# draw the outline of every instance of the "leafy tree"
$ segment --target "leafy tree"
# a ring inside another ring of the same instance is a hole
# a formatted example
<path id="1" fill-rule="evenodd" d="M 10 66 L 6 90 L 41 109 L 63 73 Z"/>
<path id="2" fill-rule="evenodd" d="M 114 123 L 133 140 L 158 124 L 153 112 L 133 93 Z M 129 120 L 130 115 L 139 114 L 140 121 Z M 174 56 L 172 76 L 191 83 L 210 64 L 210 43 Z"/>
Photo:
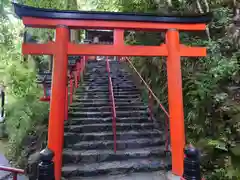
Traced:
<path id="1" fill-rule="evenodd" d="M 24 27 L 20 21 L 8 15 L 13 14 L 11 6 L 10 0 L 2 0 L 0 3 L 0 49 L 1 56 L 0 57 L 0 81 L 4 81 L 4 83 L 7 87 L 7 99 L 8 99 L 6 119 L 5 123 L 9 141 L 6 153 L 10 160 L 11 160 L 19 165 L 24 165 L 23 163 L 26 159 L 26 155 L 28 155 L 29 148 L 24 148 L 23 144 L 27 137 L 32 135 L 41 126 L 47 125 L 48 113 L 48 103 L 39 103 L 39 98 L 41 95 L 42 91 L 35 82 L 36 80 L 36 66 L 35 62 L 36 58 L 29 56 L 28 61 L 24 61 L 21 52 L 21 46 L 23 38 Z M 33 6 L 38 7 L 61 9 L 73 8 L 77 6 L 73 1 L 59 0 L 53 1 L 44 0 L 38 1 L 32 0 L 24 0 L 22 3 Z M 49 35 L 53 36 L 54 32 L 50 30 L 34 29 L 27 29 L 31 34 L 36 37 L 38 41 L 43 42 L 49 40 Z M 44 57 L 40 57 L 41 61 L 48 61 L 48 58 Z"/>

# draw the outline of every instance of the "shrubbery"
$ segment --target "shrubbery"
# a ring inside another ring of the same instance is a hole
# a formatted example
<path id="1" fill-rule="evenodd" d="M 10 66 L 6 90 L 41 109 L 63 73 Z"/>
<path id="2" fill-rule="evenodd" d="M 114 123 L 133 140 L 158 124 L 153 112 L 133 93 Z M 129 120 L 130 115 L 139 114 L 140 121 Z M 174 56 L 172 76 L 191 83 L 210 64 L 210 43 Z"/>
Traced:
<path id="1" fill-rule="evenodd" d="M 48 113 L 48 105 L 39 102 L 39 98 L 41 91 L 37 86 L 35 82 L 36 78 L 35 68 L 34 64 L 32 60 L 24 62 L 22 57 L 21 48 L 22 38 L 20 35 L 23 29 L 22 24 L 18 20 L 14 19 L 10 19 L 6 16 L 1 16 L 0 19 L 0 80 L 3 81 L 6 87 L 7 102 L 6 107 L 6 117 L 5 126 L 9 141 L 6 152 L 10 160 L 18 161 L 21 154 L 24 148 L 22 144 L 25 137 L 36 130 L 37 125 L 41 125 L 47 117 Z"/>

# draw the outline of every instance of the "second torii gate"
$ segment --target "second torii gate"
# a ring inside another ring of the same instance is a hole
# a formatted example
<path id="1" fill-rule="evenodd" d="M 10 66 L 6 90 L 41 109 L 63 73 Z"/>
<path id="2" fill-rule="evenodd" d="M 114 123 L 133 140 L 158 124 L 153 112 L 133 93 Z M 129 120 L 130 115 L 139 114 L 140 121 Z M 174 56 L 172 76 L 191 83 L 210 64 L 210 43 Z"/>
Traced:
<path id="1" fill-rule="evenodd" d="M 168 93 L 170 121 L 170 127 L 172 162 L 172 172 L 181 177 L 183 173 L 183 167 L 185 139 L 182 87 L 182 78 L 180 57 L 185 56 L 193 57 L 200 56 L 206 56 L 206 48 L 200 47 L 189 47 L 180 43 L 179 36 L 179 31 L 186 30 L 190 31 L 202 30 L 206 30 L 206 24 L 212 19 L 210 14 L 194 16 L 162 16 L 151 14 L 117 13 L 107 12 L 93 12 L 71 11 L 62 11 L 36 8 L 14 4 L 16 14 L 22 19 L 24 25 L 35 28 L 51 28 L 56 29 L 56 38 L 55 42 L 49 42 L 45 44 L 38 44 L 24 43 L 22 47 L 23 54 L 46 55 L 54 55 L 53 67 L 52 88 L 50 107 L 49 125 L 48 134 L 48 147 L 54 151 L 55 155 L 54 159 L 55 163 L 55 174 L 56 180 L 60 180 L 61 176 L 63 136 L 64 130 L 64 115 L 67 77 L 68 55 L 85 55 L 114 56 L 167 56 Z M 72 29 L 110 29 L 114 31 L 114 45 L 72 44 L 69 40 L 69 30 Z M 124 30 L 146 30 L 157 31 L 162 30 L 166 31 L 166 43 L 158 46 L 129 46 L 124 43 Z"/>

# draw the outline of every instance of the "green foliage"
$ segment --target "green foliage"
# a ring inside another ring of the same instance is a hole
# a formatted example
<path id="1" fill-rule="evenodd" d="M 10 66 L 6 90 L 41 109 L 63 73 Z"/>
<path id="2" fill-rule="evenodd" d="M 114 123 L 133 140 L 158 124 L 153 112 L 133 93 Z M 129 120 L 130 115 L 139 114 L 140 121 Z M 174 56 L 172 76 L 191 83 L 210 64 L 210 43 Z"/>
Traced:
<path id="1" fill-rule="evenodd" d="M 67 2 L 69 1 L 65 0 L 60 0 L 62 1 L 56 0 L 36 0 L 38 1 L 32 0 L 23 0 L 22 3 L 26 5 L 40 8 L 58 9 L 67 9 L 68 4 Z"/>
<path id="2" fill-rule="evenodd" d="M 8 105 L 7 107 L 9 110 L 7 114 L 7 121 L 6 121 L 9 143 L 6 154 L 7 154 L 7 157 L 15 162 L 21 162 L 21 159 L 19 159 L 19 156 L 22 152 L 24 150 L 23 143 L 24 138 L 29 135 L 33 132 L 37 131 L 37 125 L 43 124 L 43 123 L 46 118 L 48 114 L 48 108 L 47 104 L 39 103 L 37 96 L 38 95 L 28 95 L 22 98 L 18 99 L 17 100 L 17 101 Z"/>
<path id="3" fill-rule="evenodd" d="M 21 50 L 22 38 L 20 35 L 23 30 L 23 26 L 18 20 L 9 18 L 3 14 L 0 19 L 0 81 L 5 83 L 6 89 L 7 99 L 6 112 L 6 121 L 5 121 L 8 138 L 9 143 L 6 149 L 7 156 L 12 160 L 19 160 L 19 156 L 24 148 L 22 144 L 23 139 L 30 133 L 33 131 L 36 131 L 36 126 L 43 123 L 47 116 L 48 112 L 48 105 L 46 104 L 40 103 L 38 99 L 41 93 L 41 91 L 37 86 L 35 82 L 36 78 L 35 68 L 29 63 L 23 61 Z M 9 1 L 5 1 L 4 8 L 8 8 Z"/>
<path id="4" fill-rule="evenodd" d="M 26 138 L 32 134 L 36 134 L 38 130 L 39 126 L 46 126 L 48 117 L 48 104 L 39 102 L 39 98 L 43 91 L 36 85 L 36 65 L 43 67 L 49 59 L 45 56 L 37 57 L 28 57 L 28 61 L 24 61 L 21 51 L 22 37 L 24 30 L 26 30 L 19 20 L 9 18 L 7 14 L 12 12 L 10 11 L 5 11 L 11 9 L 9 0 L 0 1 L 0 11 L 1 9 L 0 19 L 0 81 L 3 81 L 7 88 L 7 92 L 6 119 L 5 123 L 9 141 L 6 153 L 9 159 L 20 164 L 26 157 L 23 156 L 26 149 L 23 145 Z M 75 0 L 64 0 L 60 1 L 56 0 L 55 1 L 43 0 L 38 1 L 32 0 L 23 0 L 22 3 L 27 5 L 44 8 L 61 9 L 76 9 L 77 5 Z M 41 43 L 45 42 L 49 40 L 49 36 L 54 37 L 54 31 L 47 29 L 35 29 L 27 28 L 28 32 L 37 39 Z M 34 60 L 38 60 L 35 65 Z"/>

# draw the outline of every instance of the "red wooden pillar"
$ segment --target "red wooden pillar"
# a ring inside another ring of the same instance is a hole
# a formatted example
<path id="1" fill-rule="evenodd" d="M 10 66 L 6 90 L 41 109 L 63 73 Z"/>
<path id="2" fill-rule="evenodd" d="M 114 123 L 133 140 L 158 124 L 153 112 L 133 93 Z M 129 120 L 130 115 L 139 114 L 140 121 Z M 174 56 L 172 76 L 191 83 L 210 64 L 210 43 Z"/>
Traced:
<path id="1" fill-rule="evenodd" d="M 65 108 L 65 119 L 64 117 L 65 121 L 68 120 L 68 84 L 66 87 L 66 95 Z"/>
<path id="2" fill-rule="evenodd" d="M 73 88 L 74 88 L 73 85 L 74 87 L 73 80 L 73 72 L 71 72 L 70 75 L 70 102 L 68 103 L 72 104 L 73 100 L 73 95 L 74 91 Z"/>
<path id="3" fill-rule="evenodd" d="M 124 30 L 120 29 L 115 29 L 114 32 L 114 45 L 120 46 L 124 46 L 124 42 L 125 44 L 124 39 Z M 121 56 L 117 56 L 117 59 L 120 63 L 122 61 Z"/>
<path id="4" fill-rule="evenodd" d="M 183 172 L 184 151 L 185 141 L 184 118 L 183 109 L 182 86 L 182 79 L 181 68 L 180 53 L 179 32 L 175 29 L 169 29 L 166 34 L 166 43 L 168 51 L 167 64 L 168 87 L 168 99 L 169 103 L 170 123 L 171 146 L 172 154 L 172 171 L 175 175 L 182 176 Z"/>
<path id="5" fill-rule="evenodd" d="M 80 62 L 77 62 L 77 66 L 76 64 L 77 68 L 77 80 L 79 83 L 80 77 L 80 64 L 81 66 Z"/>
<path id="6" fill-rule="evenodd" d="M 53 66 L 52 83 L 52 89 L 50 105 L 50 115 L 49 119 L 48 138 L 48 147 L 54 151 L 55 157 L 54 155 L 55 169 L 55 180 L 61 180 L 62 156 L 63 141 L 64 129 L 65 105 L 66 99 L 66 87 L 67 81 L 68 63 L 67 50 L 69 39 L 69 31 L 68 27 L 64 26 L 57 26 L 56 31 L 56 50 L 54 56 Z"/>
<path id="7" fill-rule="evenodd" d="M 78 73 L 77 68 L 74 72 L 74 76 L 75 86 L 76 90 L 78 87 L 78 80 L 77 75 L 78 77 Z"/>

